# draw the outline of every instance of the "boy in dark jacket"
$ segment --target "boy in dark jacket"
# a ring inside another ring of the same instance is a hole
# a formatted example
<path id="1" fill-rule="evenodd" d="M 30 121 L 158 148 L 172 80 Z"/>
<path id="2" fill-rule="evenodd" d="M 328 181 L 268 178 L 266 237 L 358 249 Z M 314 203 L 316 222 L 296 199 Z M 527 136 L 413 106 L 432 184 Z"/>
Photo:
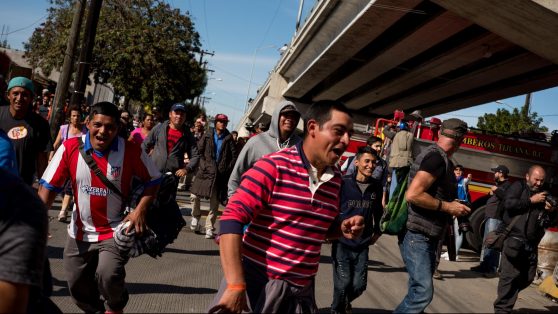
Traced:
<path id="1" fill-rule="evenodd" d="M 372 177 L 375 168 L 379 158 L 375 150 L 370 147 L 366 146 L 358 149 L 354 162 L 356 167 L 355 173 L 343 177 L 343 182 L 341 191 L 340 214 L 342 220 L 359 214 L 365 218 L 365 227 L 361 237 L 353 240 L 341 238 L 333 242 L 332 251 L 334 288 L 333 301 L 331 307 L 331 313 L 346 313 L 351 311 L 351 302 L 365 291 L 367 283 L 368 261 L 369 246 L 375 243 L 381 234 L 379 224 L 382 213 L 382 186 L 380 182 Z"/>

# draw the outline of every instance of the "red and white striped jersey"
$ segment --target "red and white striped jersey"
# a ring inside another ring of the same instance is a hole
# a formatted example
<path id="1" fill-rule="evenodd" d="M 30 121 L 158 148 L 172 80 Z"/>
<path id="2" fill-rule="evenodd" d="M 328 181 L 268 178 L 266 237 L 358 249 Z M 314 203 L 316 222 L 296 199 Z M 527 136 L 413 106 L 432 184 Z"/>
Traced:
<path id="1" fill-rule="evenodd" d="M 74 194 L 74 209 L 68 231 L 69 236 L 75 239 L 87 242 L 96 242 L 112 238 L 114 229 L 122 221 L 124 208 L 121 198 L 104 185 L 102 181 L 93 173 L 79 152 L 79 142 L 78 137 L 66 140 L 56 152 L 44 173 L 40 183 L 46 188 L 55 191 L 61 191 L 66 180 L 70 178 Z M 91 154 L 99 168 L 105 175 L 122 193 L 126 200 L 131 190 L 132 178 L 137 178 L 147 186 L 158 184 L 161 179 L 161 174 L 143 150 L 136 144 L 117 137 L 109 150 L 104 155 L 97 152 Z M 84 142 L 86 152 L 90 147 L 89 132 L 81 137 Z"/>

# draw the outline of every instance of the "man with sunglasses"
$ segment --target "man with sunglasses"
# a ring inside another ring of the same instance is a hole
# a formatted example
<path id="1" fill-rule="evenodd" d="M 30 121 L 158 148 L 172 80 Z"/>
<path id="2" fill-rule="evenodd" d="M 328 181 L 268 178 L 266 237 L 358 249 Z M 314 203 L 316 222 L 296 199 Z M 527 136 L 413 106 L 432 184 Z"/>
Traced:
<path id="1" fill-rule="evenodd" d="M 411 167 L 409 175 L 409 186 L 405 196 L 408 203 L 408 209 L 407 230 L 400 244 L 401 254 L 409 274 L 408 293 L 393 313 L 422 313 L 432 300 L 434 292 L 432 277 L 434 273 L 437 248 L 439 240 L 443 235 L 452 216 L 463 216 L 470 213 L 470 208 L 456 200 L 457 196 L 457 181 L 453 172 L 454 166 L 450 158 L 458 149 L 467 131 L 468 126 L 464 121 L 454 118 L 443 121 L 438 141 L 421 152 L 417 157 Z"/>
<path id="2" fill-rule="evenodd" d="M 205 222 L 205 239 L 213 239 L 215 236 L 215 222 L 220 201 L 225 201 L 227 192 L 227 184 L 237 158 L 236 145 L 230 133 L 226 127 L 229 121 L 228 117 L 224 114 L 216 114 L 214 127 L 204 134 L 198 142 L 198 149 L 200 157 L 200 164 L 194 181 L 191 188 L 192 216 L 191 229 L 197 233 L 200 229 L 200 220 L 201 216 L 200 203 L 200 197 L 209 198 L 210 200 L 209 212 Z"/>

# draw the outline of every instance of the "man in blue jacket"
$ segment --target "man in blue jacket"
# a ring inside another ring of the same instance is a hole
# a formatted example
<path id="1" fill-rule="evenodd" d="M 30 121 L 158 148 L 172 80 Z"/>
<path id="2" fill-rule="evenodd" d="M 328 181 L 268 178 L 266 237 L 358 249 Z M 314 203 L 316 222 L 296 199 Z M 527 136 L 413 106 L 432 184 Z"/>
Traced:
<path id="1" fill-rule="evenodd" d="M 332 248 L 334 292 L 331 313 L 351 313 L 351 302 L 365 291 L 367 283 L 368 261 L 369 246 L 375 243 L 380 235 L 380 219 L 382 215 L 382 186 L 380 182 L 372 177 L 375 168 L 379 158 L 375 150 L 368 146 L 358 148 L 354 161 L 356 168 L 355 173 L 343 177 L 340 207 L 342 220 L 349 218 L 356 215 L 362 215 L 365 219 L 364 231 L 361 237 L 353 240 L 341 238 L 333 242 Z"/>

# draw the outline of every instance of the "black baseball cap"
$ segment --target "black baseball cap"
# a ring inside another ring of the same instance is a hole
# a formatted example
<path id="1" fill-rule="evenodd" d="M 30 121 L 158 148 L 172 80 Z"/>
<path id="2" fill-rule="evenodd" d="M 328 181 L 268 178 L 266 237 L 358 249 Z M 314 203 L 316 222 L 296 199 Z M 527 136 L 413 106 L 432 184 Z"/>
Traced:
<path id="1" fill-rule="evenodd" d="M 509 174 L 509 170 L 506 166 L 502 165 L 498 165 L 497 167 L 490 169 L 494 172 L 500 172 L 505 175 L 507 176 Z"/>
<path id="2" fill-rule="evenodd" d="M 464 137 L 468 130 L 468 126 L 466 122 L 456 118 L 450 118 L 442 122 L 441 130 L 441 134 L 448 137 L 455 139 L 459 139 Z"/>

